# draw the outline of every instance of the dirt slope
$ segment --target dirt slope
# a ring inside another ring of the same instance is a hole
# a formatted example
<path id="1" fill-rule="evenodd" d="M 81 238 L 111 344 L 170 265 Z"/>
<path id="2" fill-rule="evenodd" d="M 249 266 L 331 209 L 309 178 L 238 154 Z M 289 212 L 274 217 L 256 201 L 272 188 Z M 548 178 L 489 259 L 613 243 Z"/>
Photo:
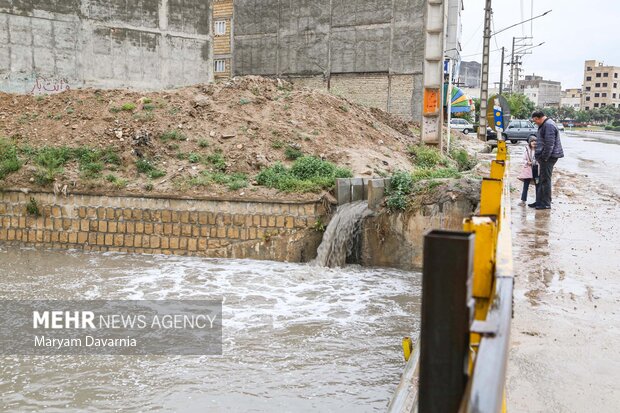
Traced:
<path id="1" fill-rule="evenodd" d="M 419 142 L 416 126 L 381 111 L 360 106 L 326 92 L 295 87 L 282 80 L 257 77 L 241 77 L 218 83 L 150 93 L 121 90 L 74 90 L 43 97 L 0 94 L 0 134 L 23 147 L 63 146 L 114 149 L 121 157 L 121 165 L 108 170 L 108 166 L 95 177 L 87 178 L 80 174 L 77 162 L 69 162 L 55 178 L 57 184 L 67 184 L 70 190 L 87 190 L 101 192 L 143 192 L 146 184 L 153 193 L 182 193 L 186 195 L 231 194 L 229 189 L 216 184 L 208 187 L 187 187 L 181 183 L 209 166 L 201 160 L 218 153 L 224 160 L 226 173 L 240 172 L 249 175 L 250 187 L 235 191 L 245 195 L 274 195 L 275 191 L 253 185 L 252 181 L 260 169 L 279 161 L 289 164 L 291 152 L 298 150 L 307 155 L 315 155 L 353 170 L 354 174 L 366 176 L 388 173 L 396 169 L 409 169 L 411 164 L 405 150 L 407 146 Z M 26 160 L 20 170 L 9 175 L 0 184 L 5 187 L 39 187 L 33 178 L 36 169 L 32 160 Z M 151 180 L 136 170 L 135 162 L 139 159 L 150 159 L 166 175 Z M 122 189 L 103 178 L 111 173 L 127 181 Z"/>

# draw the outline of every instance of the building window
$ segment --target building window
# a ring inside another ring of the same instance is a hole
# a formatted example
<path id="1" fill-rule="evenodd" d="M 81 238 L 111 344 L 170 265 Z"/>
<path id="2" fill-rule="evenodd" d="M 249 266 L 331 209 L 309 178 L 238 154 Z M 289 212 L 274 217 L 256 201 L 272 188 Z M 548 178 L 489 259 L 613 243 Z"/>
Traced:
<path id="1" fill-rule="evenodd" d="M 597 87 L 597 88 L 601 86 L 601 83 L 595 83 L 595 87 Z"/>
<path id="2" fill-rule="evenodd" d="M 587 70 L 588 71 L 592 71 L 592 67 L 587 67 L 586 71 Z"/>
<path id="3" fill-rule="evenodd" d="M 596 93 L 595 92 L 594 97 L 600 97 L 600 93 Z"/>
<path id="4" fill-rule="evenodd" d="M 599 103 L 594 103 L 594 107 L 596 108 L 599 107 Z"/>
<path id="5" fill-rule="evenodd" d="M 601 73 L 596 73 L 596 77 L 598 78 L 601 77 Z"/>
<path id="6" fill-rule="evenodd" d="M 614 86 L 612 87 L 617 88 L 617 85 L 619 84 L 615 83 L 614 82 Z"/>
<path id="7" fill-rule="evenodd" d="M 214 26 L 214 31 L 216 36 L 221 36 L 226 34 L 226 21 L 222 20 L 218 20 L 220 21 L 215 21 Z"/>
<path id="8" fill-rule="evenodd" d="M 603 97 L 607 97 L 607 93 L 602 93 L 601 96 Z"/>
<path id="9" fill-rule="evenodd" d="M 614 78 L 618 78 L 618 73 L 614 73 Z"/>
<path id="10" fill-rule="evenodd" d="M 603 77 L 608 77 L 609 75 L 609 73 L 603 73 Z"/>
<path id="11" fill-rule="evenodd" d="M 587 105 L 585 108 L 586 111 L 589 111 L 590 109 L 589 105 L 588 107 Z"/>
<path id="12" fill-rule="evenodd" d="M 591 98 L 589 96 L 585 98 L 586 101 L 590 101 Z"/>
<path id="13" fill-rule="evenodd" d="M 614 93 L 612 94 L 612 98 L 616 99 L 617 95 L 618 94 Z"/>
<path id="14" fill-rule="evenodd" d="M 585 87 L 587 88 L 584 90 L 589 91 L 591 90 L 591 87 L 587 86 L 589 87 Z"/>
<path id="15" fill-rule="evenodd" d="M 591 76 L 587 76 L 586 79 L 586 81 L 591 81 L 592 79 L 592 77 Z"/>
<path id="16" fill-rule="evenodd" d="M 608 83 L 603 83 L 602 86 L 604 87 L 608 87 Z"/>
<path id="17" fill-rule="evenodd" d="M 605 107 L 606 105 L 606 103 L 601 103 L 601 107 Z"/>
<path id="18" fill-rule="evenodd" d="M 226 68 L 225 60 L 220 59 L 214 61 L 214 69 L 216 73 L 221 73 L 225 72 Z"/>

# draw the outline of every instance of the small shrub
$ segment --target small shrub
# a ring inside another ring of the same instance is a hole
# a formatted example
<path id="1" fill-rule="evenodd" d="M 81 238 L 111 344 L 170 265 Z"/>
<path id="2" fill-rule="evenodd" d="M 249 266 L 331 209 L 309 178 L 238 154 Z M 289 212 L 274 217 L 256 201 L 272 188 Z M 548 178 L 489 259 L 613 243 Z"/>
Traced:
<path id="1" fill-rule="evenodd" d="M 137 104 L 129 102 L 131 103 L 126 103 L 121 106 L 121 110 L 126 111 L 132 111 L 136 109 L 136 105 Z"/>
<path id="2" fill-rule="evenodd" d="M 201 161 L 201 156 L 198 154 L 193 152 L 188 155 L 188 160 L 192 163 L 197 163 Z"/>
<path id="3" fill-rule="evenodd" d="M 455 178 L 460 178 L 461 176 L 460 172 L 456 168 L 450 167 L 445 167 L 443 168 L 432 169 L 430 168 L 420 168 L 415 170 L 412 174 L 412 178 L 414 182 L 418 182 L 422 180 L 436 179 Z"/>
<path id="4" fill-rule="evenodd" d="M 187 140 L 187 136 L 177 129 L 175 129 L 163 133 L 160 137 L 161 140 L 165 142 L 172 140 L 180 141 L 184 141 Z"/>
<path id="5" fill-rule="evenodd" d="M 118 178 L 114 175 L 112 174 L 108 174 L 107 176 L 106 174 L 105 180 L 112 183 L 116 182 Z"/>
<path id="6" fill-rule="evenodd" d="M 221 172 L 202 171 L 200 176 L 190 179 L 189 183 L 193 186 L 208 186 L 212 184 L 218 184 L 227 186 L 231 190 L 237 190 L 248 186 L 248 176 L 242 173 L 236 173 L 228 174 Z"/>
<path id="7" fill-rule="evenodd" d="M 122 109 L 118 107 L 110 107 L 109 110 L 111 113 L 117 113 L 121 111 Z"/>
<path id="8" fill-rule="evenodd" d="M 459 171 L 465 171 L 470 170 L 475 167 L 477 163 L 477 159 L 473 157 L 470 157 L 468 153 L 463 149 L 452 149 L 450 152 L 451 157 L 456 161 L 457 165 Z"/>
<path id="9" fill-rule="evenodd" d="M 614 127 L 609 125 L 606 125 L 604 129 L 608 131 L 610 131 L 614 130 Z"/>
<path id="10" fill-rule="evenodd" d="M 17 155 L 17 146 L 9 141 L 4 139 L 0 139 L 0 179 L 4 179 L 10 173 L 18 171 L 21 167 L 21 163 Z"/>
<path id="11" fill-rule="evenodd" d="M 304 153 L 300 150 L 292 147 L 287 147 L 285 150 L 285 155 L 286 159 L 291 160 L 295 160 L 302 157 Z"/>
<path id="12" fill-rule="evenodd" d="M 290 169 L 279 163 L 262 170 L 257 177 L 257 182 L 261 185 L 287 192 L 315 192 L 325 188 L 333 187 L 336 178 L 345 178 L 352 177 L 351 171 L 344 168 L 340 168 L 333 164 L 315 157 L 305 156 L 296 160 Z"/>
<path id="13" fill-rule="evenodd" d="M 152 191 L 154 187 L 152 183 L 148 182 L 150 183 L 145 184 L 144 187 L 145 190 L 150 192 L 151 191 Z"/>
<path id="14" fill-rule="evenodd" d="M 273 142 L 272 143 L 271 147 L 274 149 L 281 149 L 284 145 L 283 141 L 277 140 Z"/>
<path id="15" fill-rule="evenodd" d="M 150 178 L 152 179 L 161 177 L 165 175 L 165 171 L 160 170 L 156 168 L 152 161 L 145 159 L 140 159 L 136 161 L 136 167 L 138 172 L 146 174 Z"/>
<path id="16" fill-rule="evenodd" d="M 198 142 L 198 146 L 201 148 L 207 148 L 209 145 L 208 141 L 205 139 L 200 139 Z"/>
<path id="17" fill-rule="evenodd" d="M 148 98 L 143 98 L 143 104 L 150 104 L 152 101 L 152 99 Z"/>
<path id="18" fill-rule="evenodd" d="M 66 109 L 66 111 L 68 114 L 72 114 L 74 113 L 74 109 L 70 107 Z"/>
<path id="19" fill-rule="evenodd" d="M 408 147 L 410 155 L 414 158 L 413 162 L 417 167 L 426 168 L 431 168 L 440 165 L 447 165 L 448 163 L 447 159 L 444 157 L 438 149 L 429 146 L 423 145 L 416 145 Z"/>
<path id="20" fill-rule="evenodd" d="M 42 216 L 41 215 L 38 203 L 33 197 L 30 197 L 29 203 L 26 206 L 27 213 L 36 217 Z"/>
<path id="21" fill-rule="evenodd" d="M 339 109 L 342 111 L 346 113 L 347 112 L 349 112 L 349 108 L 345 105 L 341 105 L 340 104 Z"/>
<path id="22" fill-rule="evenodd" d="M 157 107 L 153 104 L 149 103 L 145 103 L 142 108 L 146 111 L 151 111 L 155 109 Z"/>
<path id="23" fill-rule="evenodd" d="M 80 168 L 82 175 L 86 178 L 94 178 L 98 177 L 101 172 L 104 168 L 103 163 L 99 162 L 89 162 L 87 163 L 81 163 Z"/>
<path id="24" fill-rule="evenodd" d="M 217 151 L 212 154 L 206 156 L 205 160 L 208 165 L 212 166 L 213 169 L 219 171 L 225 171 L 227 167 L 225 159 L 221 153 L 221 152 Z"/>
<path id="25" fill-rule="evenodd" d="M 252 100 L 244 98 L 241 98 L 239 101 L 239 105 L 245 105 L 253 102 L 252 101 Z"/>

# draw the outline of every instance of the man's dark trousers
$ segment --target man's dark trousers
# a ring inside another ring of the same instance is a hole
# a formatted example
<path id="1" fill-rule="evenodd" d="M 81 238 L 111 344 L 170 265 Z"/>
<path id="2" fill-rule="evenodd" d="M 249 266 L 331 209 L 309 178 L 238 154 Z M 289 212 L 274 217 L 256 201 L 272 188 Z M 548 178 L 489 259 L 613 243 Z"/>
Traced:
<path id="1" fill-rule="evenodd" d="M 536 203 L 538 207 L 551 207 L 552 190 L 551 179 L 554 166 L 558 158 L 549 158 L 549 161 L 539 161 L 539 167 L 540 173 L 539 184 L 537 188 L 537 199 Z"/>

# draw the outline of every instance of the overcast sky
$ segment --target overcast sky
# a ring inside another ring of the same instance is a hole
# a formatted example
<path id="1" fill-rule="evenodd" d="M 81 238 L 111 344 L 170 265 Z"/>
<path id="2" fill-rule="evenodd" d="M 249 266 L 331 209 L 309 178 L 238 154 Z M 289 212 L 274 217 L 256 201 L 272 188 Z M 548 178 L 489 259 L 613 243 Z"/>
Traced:
<path id="1" fill-rule="evenodd" d="M 500 71 L 501 51 L 496 49 L 506 47 L 506 62 L 510 61 L 510 52 L 513 36 L 528 36 L 532 33 L 534 46 L 544 41 L 545 44 L 531 50 L 532 54 L 523 58 L 523 73 L 541 75 L 544 79 L 562 81 L 562 88 L 581 87 L 583 80 L 584 61 L 591 59 L 602 61 L 607 65 L 620 66 L 620 0 L 533 0 L 534 17 L 548 10 L 554 10 L 549 14 L 533 21 L 533 27 L 529 23 L 510 29 L 491 38 L 490 79 L 490 86 L 499 81 Z M 461 42 L 463 48 L 462 61 L 481 61 L 484 8 L 485 0 L 464 0 L 462 19 L 463 32 Z M 493 0 L 493 21 L 495 30 L 497 31 L 531 17 L 532 0 Z M 509 67 L 505 66 L 504 79 L 508 79 Z"/>

